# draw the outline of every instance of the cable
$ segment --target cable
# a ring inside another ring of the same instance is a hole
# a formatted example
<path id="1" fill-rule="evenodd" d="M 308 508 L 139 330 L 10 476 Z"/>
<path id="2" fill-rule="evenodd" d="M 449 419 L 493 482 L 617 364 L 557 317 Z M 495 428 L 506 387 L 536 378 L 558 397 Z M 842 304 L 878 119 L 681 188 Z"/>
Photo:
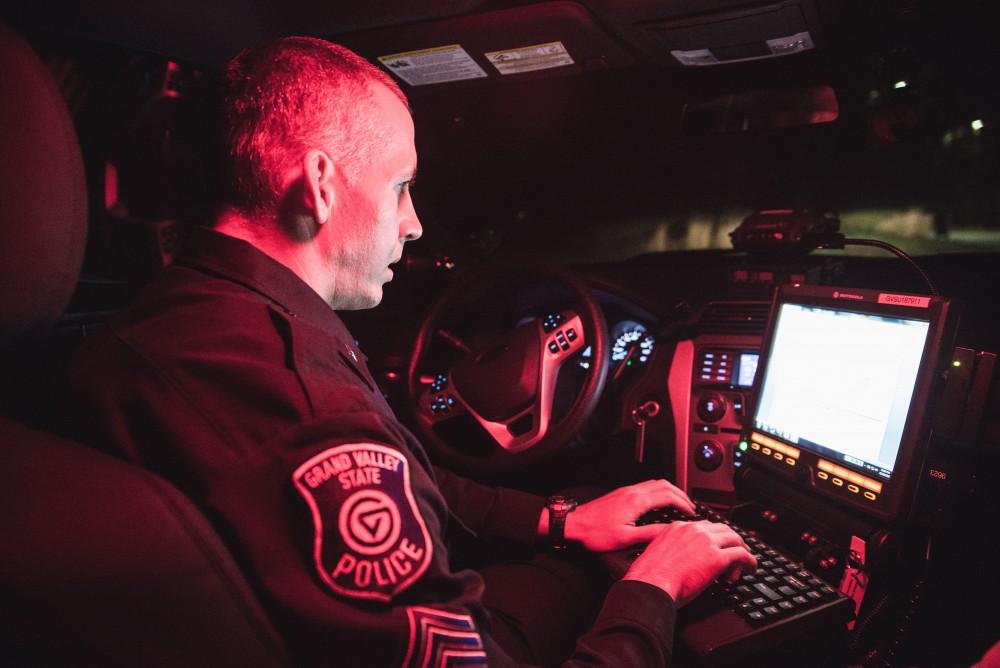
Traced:
<path id="1" fill-rule="evenodd" d="M 932 280 L 918 264 L 907 254 L 896 246 L 879 240 L 867 239 L 843 238 L 842 237 L 829 240 L 825 239 L 816 245 L 816 248 L 824 248 L 837 249 L 842 248 L 846 245 L 850 245 L 871 246 L 883 249 L 893 253 L 905 261 L 921 276 L 932 295 L 939 297 L 940 293 Z"/>

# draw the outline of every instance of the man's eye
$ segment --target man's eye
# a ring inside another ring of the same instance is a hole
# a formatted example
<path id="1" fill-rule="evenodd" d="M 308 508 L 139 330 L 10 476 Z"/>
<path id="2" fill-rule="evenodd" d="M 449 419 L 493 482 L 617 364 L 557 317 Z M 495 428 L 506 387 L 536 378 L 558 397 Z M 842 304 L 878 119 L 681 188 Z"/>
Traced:
<path id="1" fill-rule="evenodd" d="M 411 179 L 397 184 L 396 188 L 397 194 L 401 197 L 403 193 L 407 192 L 413 188 L 415 184 L 415 179 Z"/>

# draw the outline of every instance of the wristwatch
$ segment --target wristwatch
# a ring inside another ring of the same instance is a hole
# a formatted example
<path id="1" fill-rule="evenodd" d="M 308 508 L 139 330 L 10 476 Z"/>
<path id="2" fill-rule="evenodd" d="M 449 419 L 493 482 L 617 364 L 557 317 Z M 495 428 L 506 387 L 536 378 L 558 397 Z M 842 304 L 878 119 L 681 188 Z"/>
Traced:
<path id="1" fill-rule="evenodd" d="M 546 505 L 549 511 L 548 540 L 551 547 L 558 550 L 567 548 L 565 537 L 565 522 L 569 513 L 576 509 L 578 501 L 572 497 L 561 495 L 555 495 L 547 498 Z"/>

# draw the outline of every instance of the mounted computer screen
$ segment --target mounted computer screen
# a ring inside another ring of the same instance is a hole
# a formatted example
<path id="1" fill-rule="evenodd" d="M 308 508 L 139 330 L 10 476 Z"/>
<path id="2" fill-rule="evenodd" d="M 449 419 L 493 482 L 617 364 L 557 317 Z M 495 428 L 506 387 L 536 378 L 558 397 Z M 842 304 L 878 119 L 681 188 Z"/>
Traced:
<path id="1" fill-rule="evenodd" d="M 777 473 L 792 487 L 806 489 L 881 518 L 893 518 L 904 512 L 918 477 L 926 447 L 928 411 L 937 372 L 951 352 L 950 301 L 941 298 L 848 289 L 791 286 L 778 292 L 764 349 L 748 443 L 748 461 Z"/>

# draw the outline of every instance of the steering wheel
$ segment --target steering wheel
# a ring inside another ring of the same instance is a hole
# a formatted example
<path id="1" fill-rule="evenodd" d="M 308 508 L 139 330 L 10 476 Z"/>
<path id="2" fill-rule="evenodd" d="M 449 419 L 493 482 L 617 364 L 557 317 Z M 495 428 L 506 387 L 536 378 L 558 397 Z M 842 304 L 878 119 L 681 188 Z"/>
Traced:
<path id="1" fill-rule="evenodd" d="M 423 319 L 410 359 L 407 382 L 410 404 L 417 430 L 425 443 L 443 462 L 470 473 L 495 473 L 513 470 L 568 449 L 573 443 L 572 435 L 584 425 L 596 408 L 607 377 L 607 332 L 602 309 L 585 283 L 567 271 L 553 266 L 527 263 L 501 263 L 462 278 L 443 294 Z M 488 340 L 471 347 L 441 327 L 446 317 L 461 306 L 481 313 L 491 306 L 482 302 L 491 291 L 511 294 L 517 288 L 541 283 L 550 284 L 568 296 L 569 307 L 508 327 Z M 557 420 L 553 420 L 553 406 L 557 379 L 563 366 L 585 347 L 591 346 L 590 366 L 570 408 Z M 489 446 L 486 450 L 458 442 L 459 438 L 441 436 L 441 426 L 468 415 L 487 433 Z M 434 376 L 426 373 L 430 352 L 435 339 L 443 339 L 462 354 L 448 369 L 436 368 Z"/>

